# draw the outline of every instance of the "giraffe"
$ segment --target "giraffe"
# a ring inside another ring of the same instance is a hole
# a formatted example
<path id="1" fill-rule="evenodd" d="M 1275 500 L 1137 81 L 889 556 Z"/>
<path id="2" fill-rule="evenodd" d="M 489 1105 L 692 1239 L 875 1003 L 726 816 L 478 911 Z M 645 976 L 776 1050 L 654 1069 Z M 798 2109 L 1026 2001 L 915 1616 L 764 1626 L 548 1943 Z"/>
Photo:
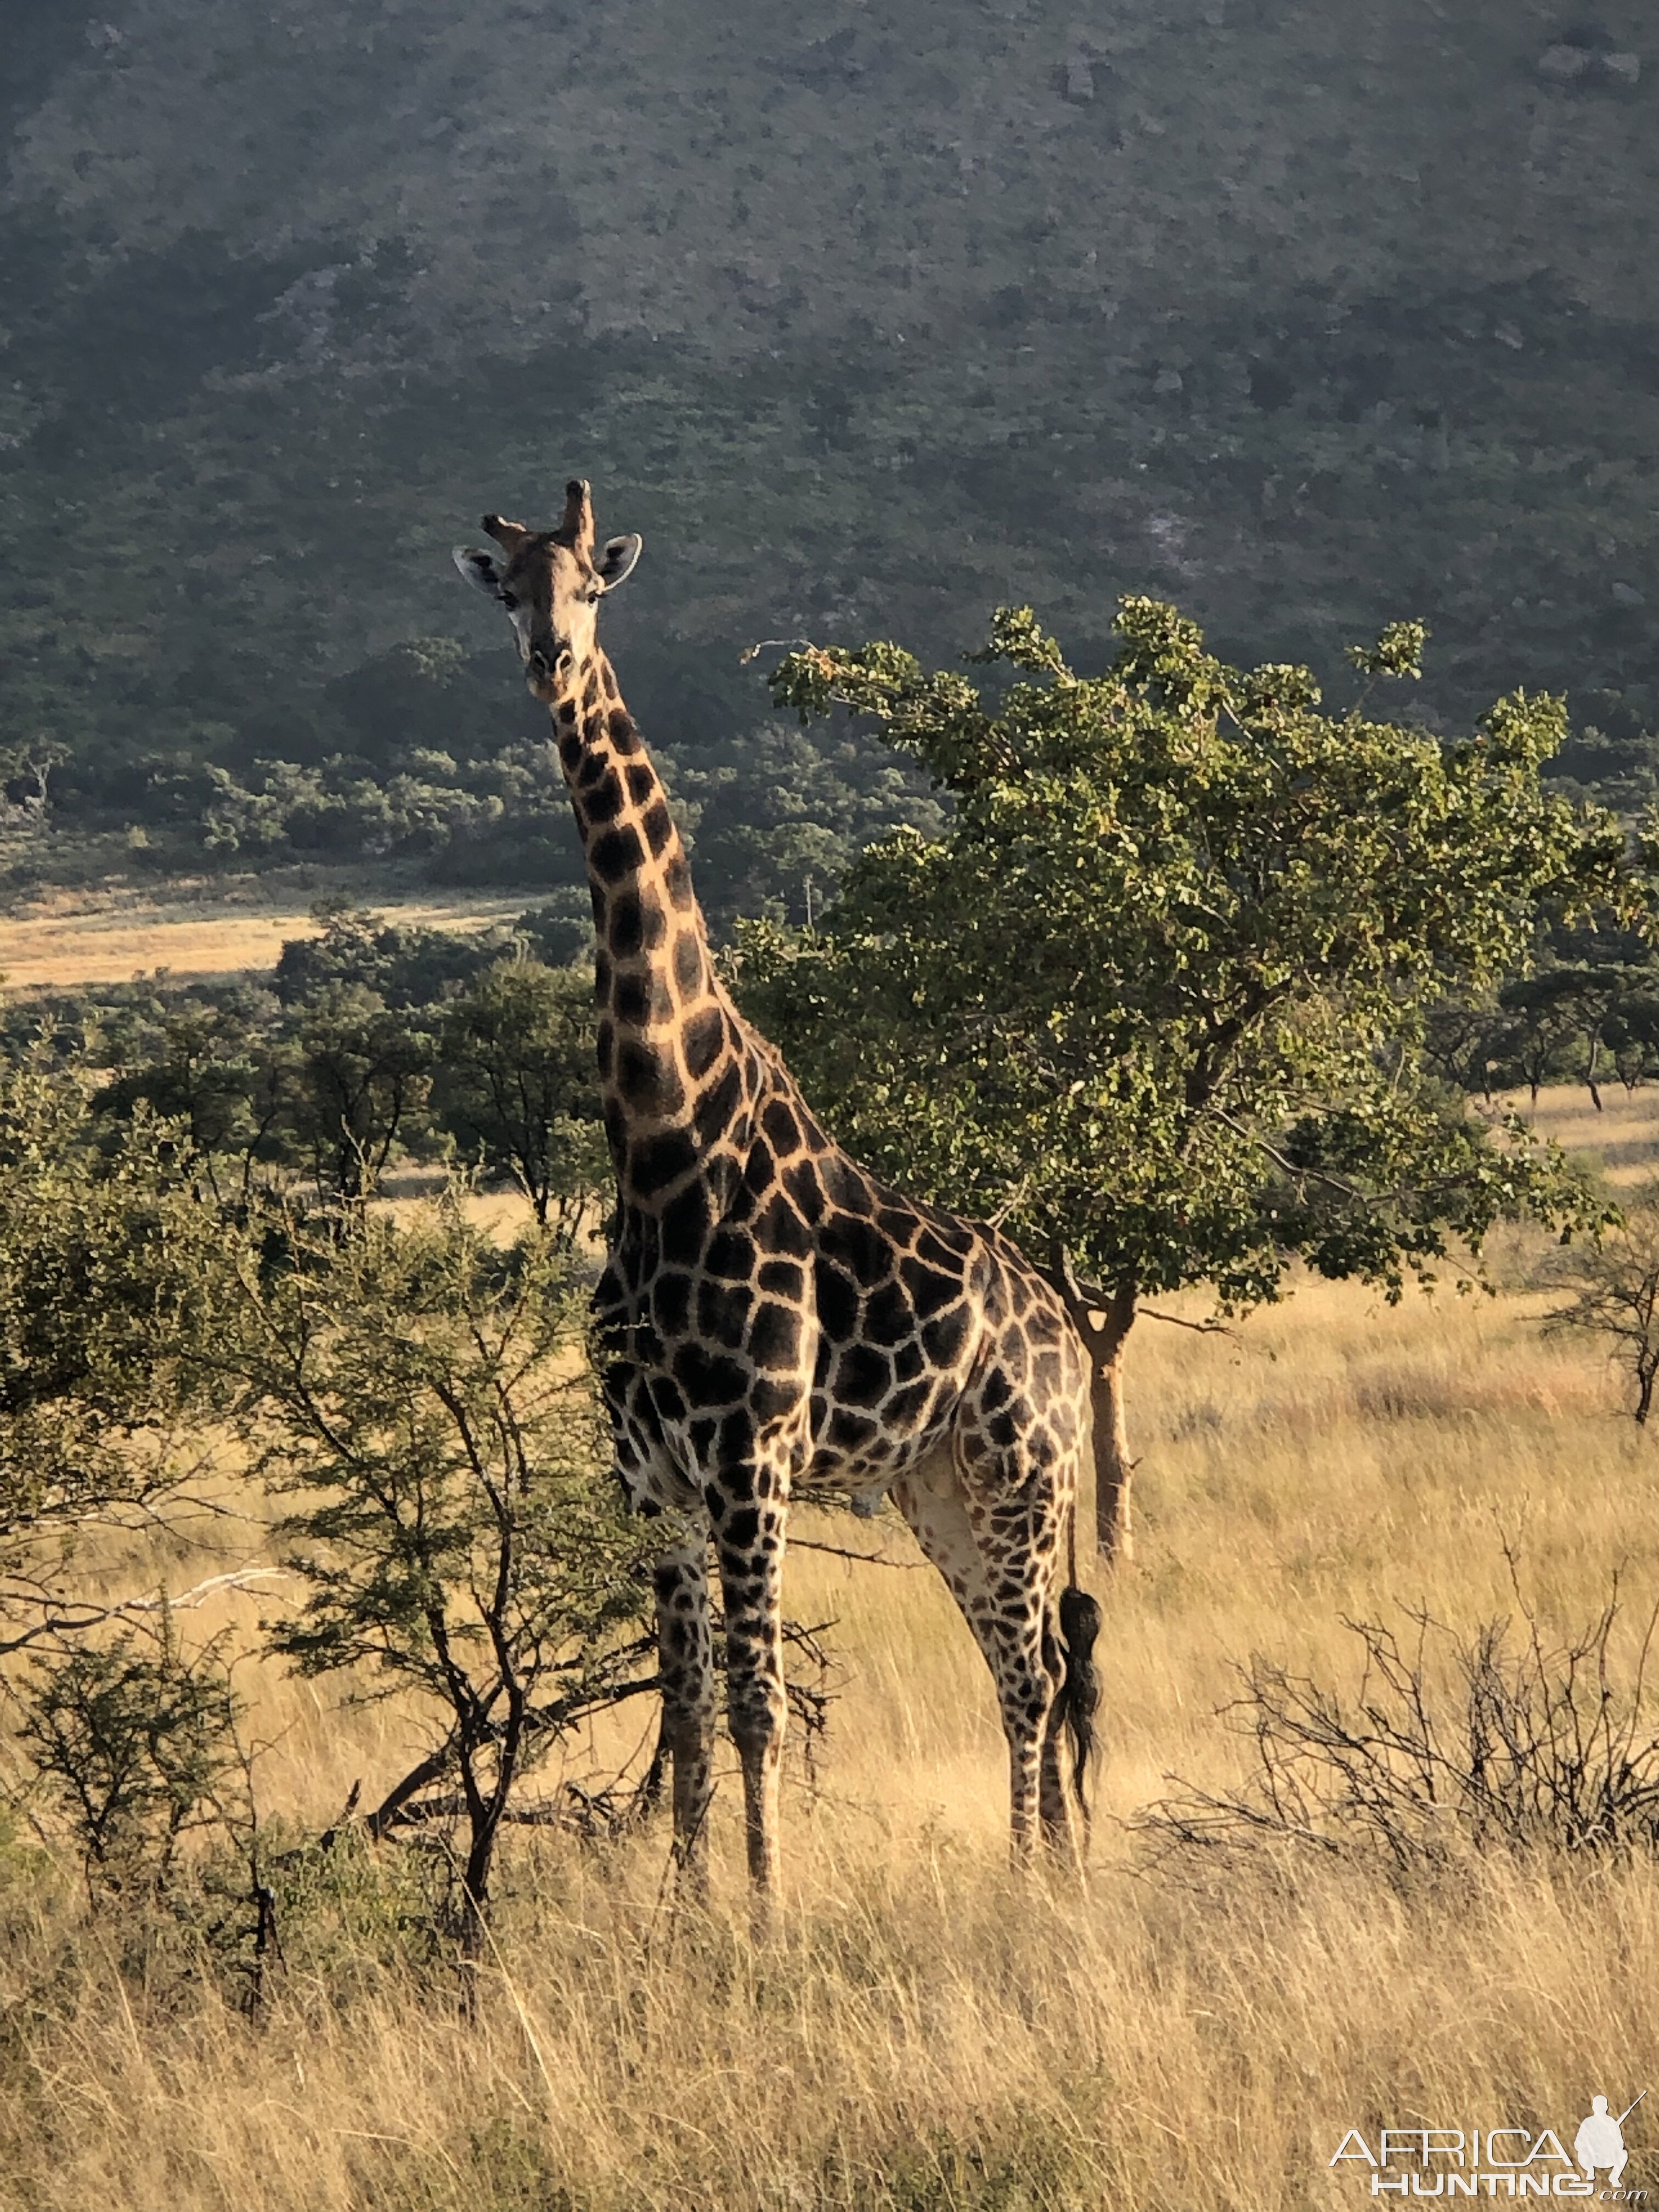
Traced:
<path id="1" fill-rule="evenodd" d="M 1070 1735 L 1072 1787 L 1081 1811 L 1098 1692 L 1091 1654 L 1100 1609 L 1074 1581 L 1075 1495 L 1090 1413 L 1086 1364 L 1059 1294 L 1002 1233 L 897 1194 L 852 1161 L 823 1132 L 775 1048 L 739 1014 L 720 976 L 667 798 L 596 635 L 598 602 L 634 569 L 641 541 L 634 534 L 597 544 L 590 486 L 572 481 L 558 528 L 540 532 L 491 514 L 480 525 L 499 551 L 456 548 L 461 575 L 509 613 L 530 692 L 547 707 L 586 861 L 597 935 L 598 1060 L 617 1200 L 611 1246 L 594 1297 L 617 1473 L 632 1509 L 660 1520 L 664 1540 L 654 1576 L 664 1737 L 671 1759 L 675 1857 L 683 1883 L 704 1894 L 716 1705 L 708 1553 L 713 1540 L 726 1618 L 728 1719 L 742 1765 L 747 1863 L 756 1928 L 764 1933 L 779 1879 L 778 1797 L 786 1705 L 780 1619 L 787 1508 L 793 1498 L 849 1493 L 868 1512 L 889 1492 L 951 1591 L 994 1677 L 1009 1751 L 1012 1850 L 1028 1859 L 1037 1838 L 1074 1850 L 1060 1741 Z"/>

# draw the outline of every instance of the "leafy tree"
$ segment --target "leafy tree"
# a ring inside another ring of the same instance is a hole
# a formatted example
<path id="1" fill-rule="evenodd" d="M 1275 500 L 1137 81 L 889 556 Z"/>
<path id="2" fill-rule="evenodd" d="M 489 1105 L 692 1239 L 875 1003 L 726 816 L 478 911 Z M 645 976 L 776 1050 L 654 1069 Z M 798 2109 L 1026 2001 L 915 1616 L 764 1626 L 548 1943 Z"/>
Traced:
<path id="1" fill-rule="evenodd" d="M 548 901 L 519 915 L 514 934 L 532 955 L 552 968 L 592 961 L 594 942 L 591 899 L 586 887 L 568 886 Z"/>
<path id="2" fill-rule="evenodd" d="M 1504 985 L 1498 994 L 1499 1007 L 1508 1020 L 1497 1038 L 1496 1050 L 1508 1060 L 1525 1084 L 1534 1109 L 1542 1085 L 1583 1072 L 1598 1111 L 1601 1104 L 1596 1074 L 1601 1024 L 1613 987 L 1601 972 L 1565 966 L 1550 966 L 1535 974 L 1516 976 Z"/>
<path id="3" fill-rule="evenodd" d="M 805 732 L 775 725 L 714 738 L 684 757 L 672 757 L 666 764 L 683 830 L 692 832 L 699 884 L 713 918 L 760 915 L 807 921 L 833 892 L 863 844 L 902 825 L 935 834 L 943 823 L 942 809 L 910 769 L 845 742 L 816 744 Z"/>
<path id="4" fill-rule="evenodd" d="M 1651 968 L 1629 970 L 1623 988 L 1610 1006 L 1604 1021 L 1602 1034 L 1618 1079 L 1629 1094 L 1640 1084 L 1659 1074 L 1659 977 Z"/>
<path id="5" fill-rule="evenodd" d="M 1438 1080 L 1452 1088 L 1492 1099 L 1496 1091 L 1510 1086 L 1515 1076 L 1508 1054 L 1511 1041 L 1510 1020 L 1498 1008 L 1495 994 L 1489 991 L 1467 992 L 1453 991 L 1425 1010 L 1421 1047 L 1425 1065 Z"/>
<path id="6" fill-rule="evenodd" d="M 430 1089 L 431 1039 L 388 1007 L 380 994 L 360 983 L 327 985 L 304 1005 L 287 1051 L 292 1079 L 287 1122 L 321 1193 L 342 1203 L 355 1203 L 373 1194 L 398 1144 L 417 1141 L 422 1133 L 422 1115 Z"/>
<path id="7" fill-rule="evenodd" d="M 1659 1070 L 1659 975 L 1642 939 L 1620 944 L 1618 932 L 1577 932 L 1551 930 L 1551 953 L 1565 939 L 1566 957 L 1547 957 L 1537 973 L 1510 978 L 1497 994 L 1451 993 L 1427 1012 L 1423 1048 L 1427 1061 L 1443 1081 L 1490 1098 L 1496 1091 L 1525 1084 L 1534 1105 L 1544 1084 L 1577 1078 L 1583 1081 L 1600 1111 L 1601 1079 L 1609 1069 L 1629 1091 Z M 1575 936 L 1602 953 L 1600 959 L 1583 958 Z"/>
<path id="8" fill-rule="evenodd" d="M 216 1207 L 203 1201 L 178 1127 L 140 1110 L 111 1140 L 90 1109 L 83 1071 L 34 1059 L 0 1070 L 0 1608 L 23 1641 L 53 1612 L 56 1594 L 46 1561 L 89 1516 L 154 1505 L 177 1481 L 190 1416 L 209 1395 L 192 1354 L 216 1327 L 227 1273 L 227 1237 Z"/>
<path id="9" fill-rule="evenodd" d="M 261 1474 L 294 1508 L 280 1529 L 291 1566 L 309 1588 L 304 1607 L 275 1626 L 274 1645 L 311 1676 L 356 1669 L 358 1696 L 414 1689 L 435 1718 L 431 1747 L 373 1818 L 377 1832 L 399 1821 L 459 1822 L 464 1832 L 458 1923 L 467 1959 L 481 1947 L 496 1839 L 525 1773 L 597 1708 L 652 1688 L 647 1526 L 625 1519 L 609 1480 L 605 1426 L 583 1351 L 586 1291 L 554 1239 L 536 1236 L 507 1255 L 465 1222 L 456 1191 L 406 1228 L 372 1213 L 349 1240 L 290 1219 L 277 1266 L 246 1257 L 240 1281 L 246 1323 L 222 1357 Z"/>
<path id="10" fill-rule="evenodd" d="M 799 939 L 763 925 L 744 934 L 741 986 L 845 1142 L 898 1182 L 965 1211 L 1001 1219 L 1053 1265 L 1093 1365 L 1098 1540 L 1109 1555 L 1127 1553 L 1131 1465 L 1121 1396 L 1125 1340 L 1147 1297 L 1206 1282 L 1230 1313 L 1278 1296 L 1291 1261 L 1379 1285 L 1390 1297 L 1502 1216 L 1524 1208 L 1565 1229 L 1597 1211 L 1555 1153 L 1514 1121 L 1497 1133 L 1449 1098 L 1423 1063 L 1423 1011 L 1449 988 L 1486 989 L 1529 958 L 1541 902 L 1632 908 L 1637 891 L 1617 822 L 1545 793 L 1540 774 L 1566 729 L 1559 702 L 1516 695 L 1498 702 L 1472 735 L 1449 743 L 1352 711 L 1329 714 L 1308 671 L 1274 664 L 1239 671 L 1206 653 L 1196 627 L 1164 605 L 1129 598 L 1117 617 L 1121 648 L 1108 673 L 1079 678 L 1027 610 L 999 613 L 981 665 L 1006 667 L 1010 681 L 927 671 L 895 644 L 794 652 L 775 672 L 775 694 L 808 718 L 848 707 L 925 764 L 956 803 L 941 837 L 902 830 L 865 852 L 822 933 Z M 1401 623 L 1356 659 L 1368 682 L 1417 674 L 1424 632 Z"/>
<path id="11" fill-rule="evenodd" d="M 510 1176 L 532 1204 L 538 1225 L 554 1228 L 562 1244 L 571 1245 L 611 1176 L 594 1069 L 595 1010 L 591 974 L 527 961 L 500 963 L 447 1006 L 443 1020 L 434 1091 L 434 1111 L 439 1124 L 492 1175 Z"/>
<path id="12" fill-rule="evenodd" d="M 50 805 L 52 774 L 70 757 L 70 748 L 42 732 L 23 742 L 0 740 L 0 818 L 16 813 L 37 823 L 45 821 Z"/>
<path id="13" fill-rule="evenodd" d="M 129 1120 L 141 1107 L 178 1124 L 216 1197 L 225 1196 L 220 1170 L 226 1158 L 238 1162 L 240 1194 L 246 1201 L 257 1164 L 274 1156 L 290 1090 L 286 1066 L 263 1037 L 229 1008 L 185 1000 L 163 1012 L 154 1051 L 124 1068 L 94 1096 L 94 1109 Z"/>
<path id="14" fill-rule="evenodd" d="M 273 981 L 283 1005 L 300 1008 L 336 986 L 359 985 L 375 991 L 394 1010 L 407 1011 L 432 1005 L 450 991 L 466 986 L 511 948 L 498 932 L 464 933 L 388 923 L 378 913 L 331 898 L 315 903 L 312 919 L 323 924 L 319 933 L 289 940 L 283 945 Z"/>

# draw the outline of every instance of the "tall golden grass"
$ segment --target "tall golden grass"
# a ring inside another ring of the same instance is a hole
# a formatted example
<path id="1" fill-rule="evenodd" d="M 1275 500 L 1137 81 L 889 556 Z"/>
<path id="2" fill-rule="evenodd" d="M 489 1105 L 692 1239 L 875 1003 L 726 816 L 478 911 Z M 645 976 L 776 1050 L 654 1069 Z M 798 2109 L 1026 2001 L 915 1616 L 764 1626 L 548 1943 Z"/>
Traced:
<path id="1" fill-rule="evenodd" d="M 30 910 L 0 915 L 0 975 L 13 989 L 27 990 L 126 981 L 160 972 L 174 981 L 225 976 L 273 966 L 285 941 L 317 933 L 308 899 L 270 893 L 255 880 L 203 884 L 193 897 L 175 887 L 161 892 L 127 887 L 95 895 L 60 893 L 39 899 Z M 349 883 L 343 886 L 395 922 L 429 927 L 468 930 L 515 919 L 532 899 L 459 894 L 437 897 L 395 892 L 377 899 Z M 342 888 L 319 872 L 319 888 Z"/>
<path id="2" fill-rule="evenodd" d="M 1091 1864 L 1081 1879 L 1006 1868 L 1003 1754 L 988 1681 L 945 1594 L 897 1526 L 799 1516 L 799 1535 L 877 1551 L 887 1564 L 855 1565 L 802 1547 L 789 1562 L 791 1612 L 830 1619 L 843 1670 L 818 1792 L 797 1771 L 786 1805 L 787 1895 L 778 1941 L 758 1954 L 744 1936 L 733 1762 L 717 1793 L 714 1903 L 695 1920 L 671 1908 L 660 1831 L 603 1847 L 549 1833 L 515 1840 L 477 2021 L 463 2021 L 446 1985 L 385 1959 L 324 1957 L 296 1938 L 253 2026 L 208 1974 L 140 1947 L 18 1833 L 0 1865 L 0 2203 L 24 2208 L 1230 2208 L 1354 2207 L 1370 2192 L 1362 2169 L 1328 2164 L 1349 2126 L 1575 2126 L 1601 2091 L 1620 2109 L 1659 2072 L 1659 1873 L 1644 1863 L 1574 1869 L 1491 1858 L 1415 1891 L 1309 1857 L 1149 1870 L 1126 1823 L 1176 1777 L 1214 1789 L 1239 1775 L 1248 1751 L 1217 1715 L 1253 1651 L 1352 1688 L 1356 1656 L 1342 1620 L 1419 1604 L 1462 1626 L 1514 1607 L 1506 1547 L 1542 1620 L 1571 1627 L 1601 1607 L 1616 1567 L 1633 1617 L 1659 1597 L 1659 1466 L 1594 1346 L 1539 1337 L 1539 1294 L 1413 1297 L 1395 1310 L 1359 1289 L 1309 1283 L 1226 1339 L 1146 1322 L 1133 1344 L 1142 1557 L 1105 1598 L 1103 1754 Z M 415 1717 L 393 1703 L 355 1710 L 249 1657 L 264 1810 L 317 1826 L 396 1777 L 415 1740 Z M 1632 2121 L 1630 2185 L 1659 2187 L 1658 2118 Z M 261 1600 L 230 1596 L 197 1626 L 254 1622 Z M 1652 1117 L 1639 1099 L 1618 1140 L 1652 1147 Z M 599 1764 L 627 1748 L 617 1734 L 588 1747 Z"/>

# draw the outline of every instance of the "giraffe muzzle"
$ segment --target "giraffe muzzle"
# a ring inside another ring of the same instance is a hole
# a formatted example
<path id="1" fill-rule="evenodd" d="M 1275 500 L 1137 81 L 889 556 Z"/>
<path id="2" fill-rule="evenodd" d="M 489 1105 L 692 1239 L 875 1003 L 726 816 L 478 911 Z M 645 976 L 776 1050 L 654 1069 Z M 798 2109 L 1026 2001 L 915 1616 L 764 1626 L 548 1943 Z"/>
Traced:
<path id="1" fill-rule="evenodd" d="M 526 655 L 526 667 L 532 681 L 543 682 L 562 678 L 568 674 L 574 663 L 574 655 L 568 647 L 550 652 L 540 647 L 532 647 Z"/>

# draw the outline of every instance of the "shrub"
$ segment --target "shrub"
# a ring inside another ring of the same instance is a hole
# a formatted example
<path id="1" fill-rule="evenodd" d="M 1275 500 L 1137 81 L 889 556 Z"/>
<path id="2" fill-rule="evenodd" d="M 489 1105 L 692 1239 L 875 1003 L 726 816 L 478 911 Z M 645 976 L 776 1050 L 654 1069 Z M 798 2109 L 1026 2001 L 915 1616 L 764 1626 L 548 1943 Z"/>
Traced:
<path id="1" fill-rule="evenodd" d="M 170 1871 L 182 1836 L 219 1818 L 218 1793 L 239 1759 L 234 1735 L 239 1707 L 224 1667 L 221 1638 L 187 1658 L 179 1649 L 169 1610 L 162 1605 L 158 1648 L 151 1655 L 129 1630 L 103 1645 L 36 1657 L 18 1697 L 23 1714 L 18 1736 L 38 1783 L 79 1845 L 89 1887 L 115 1890 L 160 1887 Z"/>
<path id="2" fill-rule="evenodd" d="M 1224 1711 L 1251 1741 L 1255 1771 L 1235 1795 L 1193 1790 L 1147 1808 L 1136 1825 L 1160 1847 L 1224 1850 L 1284 1842 L 1331 1856 L 1379 1859 L 1397 1876 L 1428 1871 L 1468 1850 L 1593 1856 L 1659 1850 L 1659 1742 L 1644 1680 L 1645 1658 L 1659 1612 L 1649 1622 L 1633 1675 L 1620 1686 L 1612 1643 L 1620 1608 L 1616 1590 L 1601 1613 L 1583 1631 L 1553 1644 L 1524 1607 L 1520 1635 L 1510 1620 L 1492 1620 L 1462 1635 L 1420 1611 L 1407 1613 L 1407 1636 L 1376 1622 L 1346 1621 L 1364 1654 L 1359 1686 L 1352 1698 L 1258 1656 L 1242 1671 L 1243 1695 Z"/>
<path id="3" fill-rule="evenodd" d="M 243 1386 L 243 1421 L 261 1474 L 293 1507 L 281 1530 L 291 1567 L 308 1589 L 304 1607 L 273 1626 L 274 1647 L 311 1676 L 354 1669 L 360 1695 L 413 1688 L 433 1721 L 427 1752 L 369 1819 L 373 1832 L 418 1824 L 435 1837 L 459 1829 L 457 1928 L 469 1958 L 481 1947 L 495 1844 L 526 1773 L 599 1708 L 654 1688 L 654 1640 L 647 1634 L 649 1524 L 629 1522 L 609 1474 L 603 1421 L 585 1351 L 586 1285 L 568 1253 L 544 1235 L 504 1253 L 465 1218 L 460 1186 L 406 1226 L 371 1213 L 344 1237 L 289 1217 L 276 1263 L 243 1273 L 244 1325 L 223 1357 Z"/>

